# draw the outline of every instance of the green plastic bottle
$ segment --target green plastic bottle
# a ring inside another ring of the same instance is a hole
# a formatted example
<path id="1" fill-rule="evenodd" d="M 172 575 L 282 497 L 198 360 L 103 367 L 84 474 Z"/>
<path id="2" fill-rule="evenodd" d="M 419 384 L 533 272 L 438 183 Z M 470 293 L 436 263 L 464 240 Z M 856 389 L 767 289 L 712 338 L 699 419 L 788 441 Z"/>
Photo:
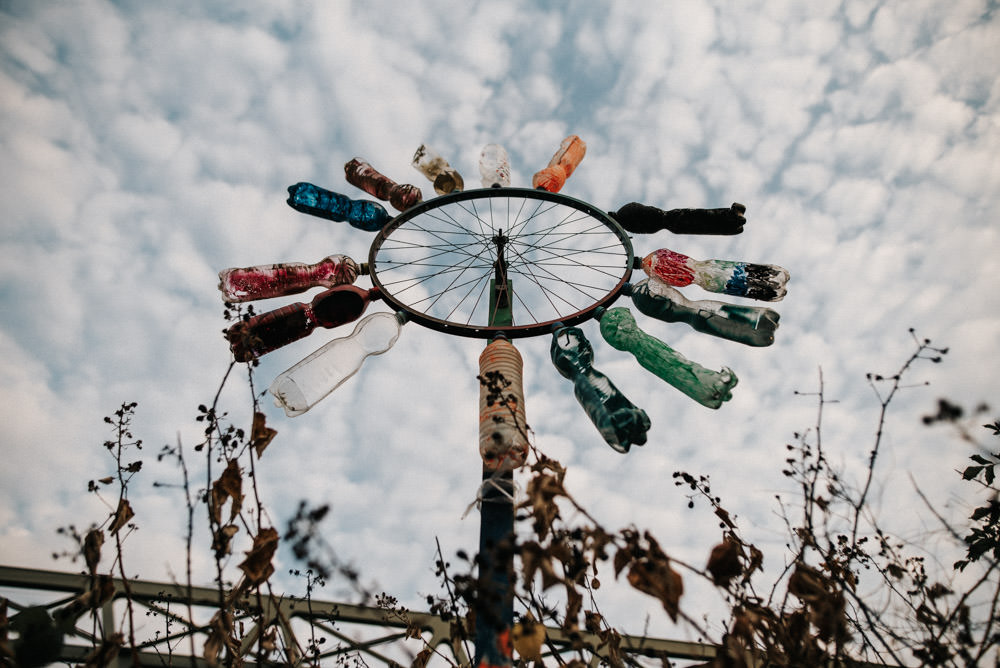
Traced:
<path id="1" fill-rule="evenodd" d="M 605 340 L 616 349 L 628 352 L 635 356 L 640 365 L 703 405 L 715 409 L 731 398 L 731 390 L 739 382 L 733 371 L 725 367 L 719 372 L 712 371 L 686 358 L 662 341 L 646 333 L 639 328 L 631 312 L 626 307 L 616 307 L 600 313 L 600 331 Z"/>
<path id="2" fill-rule="evenodd" d="M 646 413 L 627 399 L 608 377 L 593 367 L 593 348 L 581 329 L 574 327 L 563 327 L 553 333 L 550 354 L 553 363 L 561 375 L 573 382 L 575 396 L 606 442 L 616 451 L 624 453 L 629 451 L 631 445 L 643 445 L 646 441 L 646 433 L 650 427 L 650 421 Z"/>

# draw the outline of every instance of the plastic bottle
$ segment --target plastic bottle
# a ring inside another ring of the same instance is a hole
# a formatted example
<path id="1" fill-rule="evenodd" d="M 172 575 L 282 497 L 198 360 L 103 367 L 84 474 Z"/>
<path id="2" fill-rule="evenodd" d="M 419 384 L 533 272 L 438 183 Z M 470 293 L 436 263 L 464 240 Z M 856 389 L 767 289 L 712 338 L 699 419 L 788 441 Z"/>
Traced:
<path id="1" fill-rule="evenodd" d="M 367 231 L 378 231 L 388 223 L 391 218 L 384 208 L 376 202 L 364 200 L 352 200 L 345 196 L 319 187 L 306 182 L 301 182 L 288 187 L 289 196 L 287 203 L 297 211 L 339 222 L 347 222 L 353 227 Z"/>
<path id="2" fill-rule="evenodd" d="M 379 312 L 371 314 L 360 321 L 349 336 L 334 339 L 279 375 L 270 386 L 269 391 L 275 398 L 275 405 L 284 408 L 286 415 L 292 417 L 305 413 L 356 373 L 368 357 L 381 354 L 389 350 L 397 340 L 406 316 L 402 313 Z"/>
<path id="3" fill-rule="evenodd" d="M 576 135 L 570 135 L 563 140 L 559 148 L 550 161 L 547 167 L 535 173 L 532 179 L 532 186 L 551 192 L 559 192 L 565 183 L 566 179 L 571 175 L 582 160 L 586 152 L 586 143 Z"/>
<path id="4" fill-rule="evenodd" d="M 407 184 L 400 185 L 380 173 L 368 163 L 361 159 L 356 157 L 344 165 L 346 181 L 379 199 L 387 201 L 395 208 L 400 211 L 404 211 L 422 201 L 422 192 L 415 186 Z"/>
<path id="5" fill-rule="evenodd" d="M 614 348 L 631 353 L 643 367 L 706 407 L 716 409 L 731 398 L 731 389 L 739 382 L 734 373 L 725 367 L 718 373 L 689 360 L 662 341 L 642 331 L 638 326 L 629 309 L 622 307 L 615 307 L 599 313 L 600 331 L 605 340 Z"/>
<path id="6" fill-rule="evenodd" d="M 764 307 L 734 305 L 712 300 L 689 301 L 679 291 L 656 278 L 648 278 L 630 287 L 631 298 L 636 307 L 645 315 L 667 322 L 685 322 L 698 331 L 752 346 L 769 346 L 774 342 L 774 330 L 778 327 L 779 313 Z"/>
<path id="7" fill-rule="evenodd" d="M 746 223 L 746 207 L 739 203 L 734 203 L 728 208 L 702 209 L 681 209 L 663 210 L 653 207 L 633 202 L 623 206 L 617 211 L 608 213 L 628 232 L 645 234 L 651 234 L 664 229 L 676 234 L 723 235 L 733 235 L 741 233 Z"/>
<path id="8" fill-rule="evenodd" d="M 648 276 L 657 278 L 672 286 L 682 287 L 694 283 L 708 291 L 756 299 L 763 301 L 780 301 L 787 292 L 786 284 L 789 279 L 789 272 L 778 265 L 767 265 L 725 260 L 695 260 L 687 256 L 668 249 L 659 249 L 643 258 L 641 265 Z"/>
<path id="9" fill-rule="evenodd" d="M 362 315 L 370 302 L 378 296 L 377 289 L 368 290 L 352 285 L 340 285 L 318 294 L 310 303 L 295 303 L 239 322 L 230 327 L 226 335 L 235 358 L 240 362 L 246 362 L 309 335 L 318 327 L 331 328 L 354 321 Z"/>
<path id="10" fill-rule="evenodd" d="M 464 186 L 464 181 L 462 177 L 455 169 L 450 166 L 446 160 L 426 144 L 422 144 L 415 153 L 412 162 L 413 166 L 432 182 L 435 191 L 439 196 L 463 190 Z"/>
<path id="11" fill-rule="evenodd" d="M 242 302 L 296 294 L 317 286 L 330 287 L 345 284 L 353 284 L 359 273 L 361 267 L 352 259 L 344 255 L 331 255 L 316 263 L 310 264 L 296 262 L 256 266 L 243 268 L 230 268 L 219 272 L 219 288 L 226 302 Z"/>
<path id="12" fill-rule="evenodd" d="M 510 164 L 508 155 L 503 146 L 493 143 L 485 146 L 480 154 L 479 167 L 483 187 L 488 188 L 497 186 L 504 187 L 510 187 Z"/>
<path id="13" fill-rule="evenodd" d="M 628 452 L 633 444 L 642 446 L 646 441 L 646 433 L 650 427 L 650 421 L 646 413 L 627 399 L 608 377 L 593 367 L 593 348 L 581 329 L 574 327 L 563 327 L 554 331 L 550 348 L 550 357 L 560 374 L 573 382 L 575 397 L 607 443 L 615 450 L 623 453 Z"/>
<path id="14" fill-rule="evenodd" d="M 513 344 L 504 338 L 496 338 L 488 343 L 479 359 L 480 379 L 502 378 L 502 401 L 496 400 L 496 390 L 481 381 L 479 407 L 479 448 L 485 471 L 510 471 L 523 465 L 528 455 L 529 447 L 526 436 L 527 430 L 523 384 L 523 361 L 519 352 Z"/>

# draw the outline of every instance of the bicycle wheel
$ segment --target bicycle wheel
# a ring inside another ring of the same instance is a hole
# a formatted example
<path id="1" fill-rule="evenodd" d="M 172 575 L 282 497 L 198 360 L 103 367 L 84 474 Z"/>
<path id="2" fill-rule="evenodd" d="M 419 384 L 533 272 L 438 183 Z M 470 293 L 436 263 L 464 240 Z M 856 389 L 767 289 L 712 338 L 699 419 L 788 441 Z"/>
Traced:
<path id="1" fill-rule="evenodd" d="M 372 280 L 388 304 L 407 313 L 412 321 L 449 334 L 489 339 L 501 333 L 512 339 L 549 333 L 554 323 L 573 325 L 591 317 L 595 308 L 613 303 L 632 274 L 633 253 L 628 234 L 607 214 L 584 202 L 548 191 L 513 188 L 490 188 L 449 194 L 417 205 L 397 216 L 378 234 L 371 247 L 368 264 Z M 511 322 L 496 324 L 497 310 L 507 304 Z M 490 298 L 498 285 L 507 297 Z"/>

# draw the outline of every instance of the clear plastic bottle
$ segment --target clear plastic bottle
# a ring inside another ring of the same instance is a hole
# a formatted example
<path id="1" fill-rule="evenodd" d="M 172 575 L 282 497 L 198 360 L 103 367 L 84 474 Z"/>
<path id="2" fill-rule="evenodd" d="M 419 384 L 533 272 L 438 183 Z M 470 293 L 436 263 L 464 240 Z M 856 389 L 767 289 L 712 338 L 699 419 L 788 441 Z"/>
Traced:
<path id="1" fill-rule="evenodd" d="M 689 301 L 679 291 L 656 278 L 648 278 L 630 287 L 632 303 L 645 315 L 667 322 L 685 322 L 697 331 L 753 346 L 768 346 L 773 343 L 775 330 L 778 326 L 779 314 L 770 308 L 742 305 L 734 305 L 712 300 Z"/>
<path id="2" fill-rule="evenodd" d="M 243 302 L 296 294 L 317 286 L 332 287 L 338 285 L 354 283 L 360 271 L 359 265 L 351 258 L 344 255 L 331 255 L 316 263 L 310 264 L 294 262 L 239 268 L 230 268 L 219 272 L 219 288 L 226 302 Z"/>
<path id="3" fill-rule="evenodd" d="M 360 321 L 349 336 L 334 339 L 279 375 L 270 386 L 269 391 L 275 398 L 275 405 L 284 408 L 286 415 L 293 417 L 305 413 L 356 373 L 368 357 L 381 354 L 389 350 L 397 340 L 406 316 L 402 313 L 379 312 L 371 314 Z"/>
<path id="4" fill-rule="evenodd" d="M 319 187 L 306 182 L 301 182 L 288 187 L 289 196 L 287 203 L 297 211 L 339 222 L 347 222 L 353 227 L 367 231 L 378 231 L 392 219 L 381 204 L 365 200 L 352 200 L 345 196 Z"/>
<path id="5" fill-rule="evenodd" d="M 587 415 L 609 445 L 615 450 L 622 453 L 628 452 L 633 444 L 642 445 L 647 441 L 646 434 L 650 427 L 650 421 L 646 413 L 626 398 L 607 376 L 593 367 L 593 348 L 581 329 L 574 327 L 562 327 L 554 332 L 550 348 L 550 357 L 560 374 L 574 383 L 574 394 Z"/>
<path id="6" fill-rule="evenodd" d="M 586 143 L 576 135 L 570 135 L 563 140 L 559 148 L 550 161 L 547 167 L 535 173 L 532 179 L 532 186 L 551 192 L 559 192 L 565 183 L 566 179 L 573 173 L 586 154 Z"/>
<path id="7" fill-rule="evenodd" d="M 708 291 L 756 299 L 763 301 L 780 301 L 787 292 L 788 271 L 780 266 L 749 263 L 740 261 L 716 260 L 695 260 L 687 256 L 668 249 L 659 249 L 642 259 L 642 267 L 648 276 L 657 278 L 672 286 L 682 287 L 694 283 Z"/>
<path id="8" fill-rule="evenodd" d="M 422 144 L 415 153 L 412 162 L 413 166 L 432 182 L 435 192 L 439 195 L 445 195 L 453 192 L 462 191 L 464 187 L 464 181 L 461 175 L 441 156 L 426 144 Z"/>
<path id="9" fill-rule="evenodd" d="M 510 164 L 508 155 L 503 146 L 493 143 L 485 146 L 480 154 L 479 167 L 483 187 L 488 188 L 497 186 L 504 187 L 510 187 Z"/>
<path id="10" fill-rule="evenodd" d="M 422 201 L 422 193 L 418 187 L 407 184 L 398 184 L 379 172 L 367 162 L 357 157 L 345 164 L 345 178 L 351 184 L 365 191 L 379 199 L 387 201 L 395 208 L 400 211 L 404 211 Z"/>
<path id="11" fill-rule="evenodd" d="M 236 323 L 227 330 L 226 335 L 235 358 L 238 362 L 248 362 L 278 348 L 308 336 L 318 327 L 333 328 L 358 319 L 379 293 L 376 289 L 367 290 L 353 285 L 339 285 L 316 295 L 310 303 L 294 303 Z"/>

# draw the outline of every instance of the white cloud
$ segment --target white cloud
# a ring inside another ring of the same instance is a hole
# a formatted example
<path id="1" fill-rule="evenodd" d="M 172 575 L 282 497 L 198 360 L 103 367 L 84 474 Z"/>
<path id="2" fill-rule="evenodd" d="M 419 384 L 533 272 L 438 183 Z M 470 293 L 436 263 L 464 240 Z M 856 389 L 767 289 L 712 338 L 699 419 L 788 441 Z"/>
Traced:
<path id="1" fill-rule="evenodd" d="M 757 351 L 700 335 L 683 325 L 643 321 L 643 327 L 710 369 L 730 365 L 741 379 L 732 401 L 717 412 L 699 407 L 602 341 L 594 323 L 583 323 L 601 369 L 654 420 L 648 444 L 623 457 L 605 445 L 549 362 L 546 337 L 517 343 L 526 361 L 529 418 L 541 447 L 570 465 L 570 488 L 609 525 L 646 524 L 698 566 L 718 534 L 708 509 L 689 511 L 669 475 L 676 469 L 708 473 L 755 539 L 781 550 L 770 497 L 787 488 L 778 470 L 786 441 L 815 421 L 814 389 L 819 365 L 830 397 L 828 452 L 857 476 L 871 438 L 873 411 L 865 371 L 888 371 L 910 351 L 907 327 L 953 349 L 942 365 L 920 371 L 933 388 L 908 394 L 906 409 L 923 410 L 941 393 L 976 402 L 992 392 L 989 364 L 997 344 L 996 248 L 998 98 L 989 54 L 998 27 L 978 2 L 880 8 L 857 2 L 838 7 L 767 2 L 741 12 L 691 1 L 653 9 L 607 4 L 567 9 L 522 4 L 260 3 L 251 8 L 178 11 L 166 6 L 121 6 L 96 1 L 75 5 L 20 4 L 0 21 L 0 194 L 7 206 L 0 239 L 0 339 L 5 456 L 16 458 L 23 475 L 2 480 L 0 561 L 57 550 L 52 530 L 61 523 L 99 521 L 103 511 L 80 483 L 107 470 L 102 418 L 126 399 L 139 401 L 137 428 L 151 452 L 179 437 L 188 449 L 198 441 L 197 404 L 209 402 L 228 361 L 215 273 L 222 268 L 346 254 L 365 262 L 372 235 L 290 210 L 283 188 L 302 179 L 361 198 L 342 178 L 343 163 L 359 154 L 392 178 L 433 190 L 409 164 L 415 147 L 428 141 L 476 188 L 478 153 L 485 142 L 503 142 L 511 153 L 515 185 L 526 185 L 569 132 L 582 135 L 589 154 L 564 191 L 609 210 L 634 200 L 668 208 L 746 203 L 750 221 L 743 236 L 728 238 L 635 235 L 636 255 L 666 246 L 694 256 L 777 263 L 793 271 L 775 346 Z M 438 587 L 432 573 L 434 535 L 448 552 L 474 549 L 479 519 L 460 519 L 478 484 L 475 376 L 481 341 L 453 340 L 410 323 L 395 346 L 309 413 L 291 421 L 265 399 L 263 408 L 280 435 L 261 460 L 260 480 L 275 523 L 280 525 L 301 498 L 334 504 L 327 531 L 342 557 L 358 562 L 364 575 L 416 607 Z M 168 495 L 147 486 L 141 490 L 144 529 L 132 539 L 145 577 L 164 577 L 163 553 L 181 549 Z M 924 481 L 940 468 L 940 455 L 900 410 L 890 463 Z M 255 390 L 326 341 L 344 333 L 323 331 L 266 357 L 255 373 Z M 629 632 L 641 631 L 646 606 L 609 583 L 600 591 Z M 236 421 L 245 420 L 252 406 L 248 390 L 236 380 L 221 399 Z M 659 616 L 650 627 L 657 635 L 684 633 Z M 175 467 L 149 465 L 157 479 L 177 479 Z M 258 305 L 258 310 L 310 299 L 311 294 Z M 690 298 L 718 298 L 690 287 Z"/>
<path id="2" fill-rule="evenodd" d="M 962 31 L 986 15 L 989 4 L 981 0 L 966 0 L 944 7 L 930 0 L 922 0 L 905 6 L 890 4 L 882 5 L 875 14 L 872 26 L 872 34 L 878 49 L 889 58 L 896 58 L 923 48 L 936 41 Z"/>

